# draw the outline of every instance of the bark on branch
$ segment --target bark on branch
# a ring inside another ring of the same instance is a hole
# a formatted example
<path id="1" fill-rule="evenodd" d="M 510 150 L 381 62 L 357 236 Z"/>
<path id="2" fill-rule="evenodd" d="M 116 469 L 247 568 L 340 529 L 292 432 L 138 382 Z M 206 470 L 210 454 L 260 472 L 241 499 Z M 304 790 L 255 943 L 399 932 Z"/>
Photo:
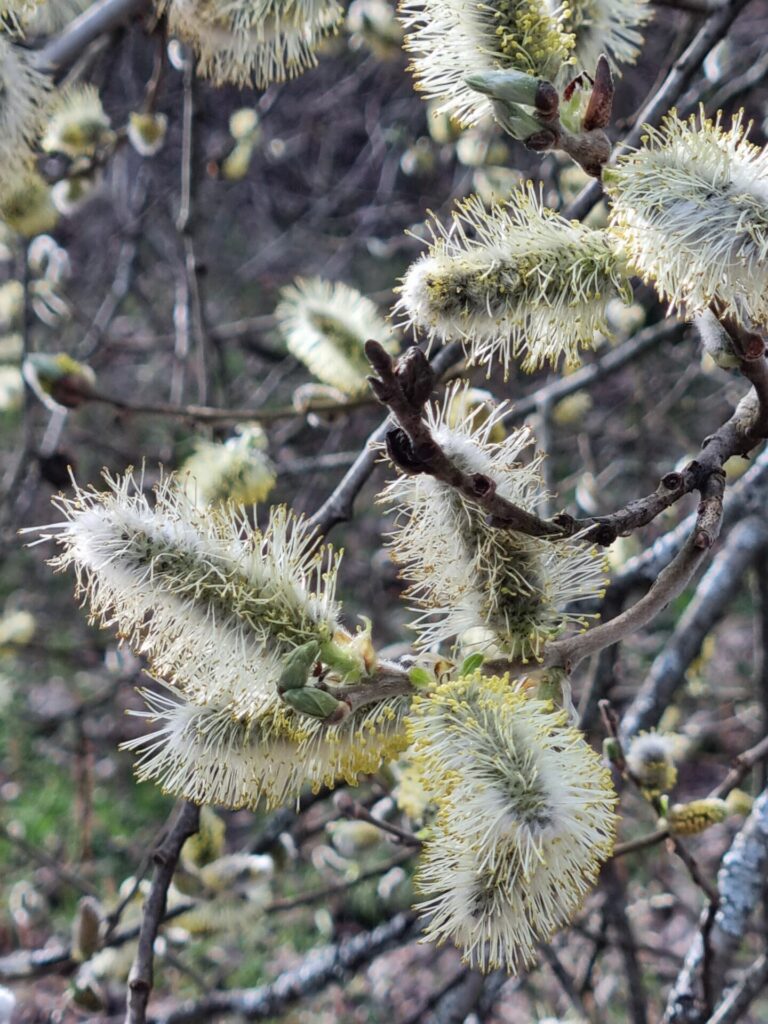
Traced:
<path id="1" fill-rule="evenodd" d="M 154 943 L 166 909 L 168 891 L 183 845 L 190 836 L 197 832 L 199 824 L 199 806 L 188 802 L 180 804 L 175 820 L 167 836 L 154 853 L 155 868 L 151 888 L 144 907 L 137 952 L 128 980 L 128 994 L 125 1024 L 146 1024 L 146 1010 L 153 982 Z"/>

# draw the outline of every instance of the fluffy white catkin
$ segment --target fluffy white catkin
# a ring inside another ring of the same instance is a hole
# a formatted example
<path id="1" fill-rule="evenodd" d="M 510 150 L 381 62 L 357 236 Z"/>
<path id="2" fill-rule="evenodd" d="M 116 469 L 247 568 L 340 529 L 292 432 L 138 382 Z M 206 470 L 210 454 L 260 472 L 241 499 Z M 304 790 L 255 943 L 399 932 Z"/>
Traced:
<path id="1" fill-rule="evenodd" d="M 619 296 L 629 302 L 632 293 L 610 235 L 567 220 L 544 205 L 531 183 L 513 192 L 506 202 L 488 211 L 476 196 L 460 203 L 449 227 L 432 220 L 428 225 L 432 238 L 428 251 L 404 275 L 395 314 L 430 340 L 461 341 L 472 361 L 491 368 L 500 363 L 506 376 L 517 359 L 527 371 L 564 360 L 567 365 L 578 364 L 579 348 L 592 346 L 596 331 L 610 333 L 605 317 L 607 303 Z"/>
<path id="2" fill-rule="evenodd" d="M 746 325 L 768 323 L 768 151 L 748 142 L 740 113 L 726 131 L 720 121 L 693 117 L 683 122 L 672 112 L 658 129 L 649 129 L 641 147 L 620 159 L 617 167 L 606 170 L 603 181 L 612 200 L 611 229 L 624 248 L 629 264 L 671 304 L 682 306 L 688 315 L 704 312 L 714 301 L 720 313 L 730 314 Z"/>

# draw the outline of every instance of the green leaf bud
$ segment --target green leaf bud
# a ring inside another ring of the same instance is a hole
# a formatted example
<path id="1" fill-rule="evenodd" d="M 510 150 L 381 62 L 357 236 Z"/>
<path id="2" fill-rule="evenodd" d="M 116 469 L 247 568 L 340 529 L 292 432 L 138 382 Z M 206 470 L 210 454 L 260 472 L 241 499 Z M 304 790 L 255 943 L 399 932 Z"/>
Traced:
<path id="1" fill-rule="evenodd" d="M 484 654 L 478 652 L 470 655 L 465 658 L 461 666 L 459 673 L 460 677 L 472 675 L 480 669 L 485 659 Z"/>
<path id="2" fill-rule="evenodd" d="M 537 96 L 543 80 L 513 69 L 507 70 L 488 70 L 475 73 L 466 77 L 465 82 L 470 88 L 494 99 L 508 103 L 518 103 L 530 106 L 537 106 Z"/>
<path id="3" fill-rule="evenodd" d="M 546 130 L 538 120 L 525 111 L 522 107 L 515 104 L 493 99 L 494 117 L 501 127 L 510 135 L 517 140 L 524 141 L 532 137 L 537 136 Z M 556 140 L 553 133 L 547 133 L 552 135 L 552 144 Z"/>
<path id="4" fill-rule="evenodd" d="M 408 676 L 411 683 L 416 689 L 427 689 L 435 683 L 434 676 L 426 669 L 420 666 L 414 666 L 408 670 Z"/>
<path id="5" fill-rule="evenodd" d="M 329 693 L 316 687 L 291 688 L 282 693 L 283 700 L 293 709 L 303 714 L 326 721 L 331 719 L 338 721 L 345 716 L 344 707 L 350 708 Z"/>
<path id="6" fill-rule="evenodd" d="M 605 759 L 614 764 L 617 764 L 621 759 L 621 751 L 618 743 L 613 737 L 608 737 L 603 740 L 603 755 Z"/>
<path id="7" fill-rule="evenodd" d="M 305 687 L 312 667 L 319 657 L 320 645 L 318 641 L 310 641 L 295 648 L 284 660 L 283 667 L 278 683 L 278 692 L 283 694 L 287 691 Z"/>

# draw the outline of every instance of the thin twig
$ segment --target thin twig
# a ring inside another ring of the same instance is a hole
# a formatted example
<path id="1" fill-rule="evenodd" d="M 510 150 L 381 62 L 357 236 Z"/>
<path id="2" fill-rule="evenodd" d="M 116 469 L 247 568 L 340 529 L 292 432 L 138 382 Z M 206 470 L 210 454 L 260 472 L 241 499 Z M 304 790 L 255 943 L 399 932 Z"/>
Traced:
<path id="1" fill-rule="evenodd" d="M 61 34 L 32 56 L 35 64 L 39 70 L 60 75 L 78 58 L 88 45 L 100 36 L 113 30 L 132 18 L 137 16 L 149 8 L 149 0 L 99 0 L 69 25 Z"/>
<path id="2" fill-rule="evenodd" d="M 590 1018 L 574 980 L 560 960 L 552 946 L 546 943 L 539 943 L 539 949 L 556 978 L 571 1005 L 578 1015 L 586 1020 Z"/>
<path id="3" fill-rule="evenodd" d="M 700 650 L 705 639 L 741 588 L 744 575 L 768 544 L 768 524 L 757 516 L 745 519 L 734 528 L 699 584 L 694 596 L 677 624 L 671 637 L 654 661 L 646 678 L 623 717 L 621 734 L 624 740 L 641 731 L 655 726 L 684 680 L 688 667 Z"/>
<path id="4" fill-rule="evenodd" d="M 344 896 L 354 887 L 372 879 L 385 874 L 393 868 L 398 867 L 408 862 L 413 856 L 413 852 L 402 852 L 397 856 L 364 872 L 351 879 L 347 879 L 342 882 L 306 891 L 295 896 L 275 899 L 264 908 L 265 914 L 285 912 L 313 903 L 327 900 L 330 897 L 338 895 Z"/>
<path id="5" fill-rule="evenodd" d="M 338 485 L 312 517 L 310 522 L 321 536 L 325 536 L 335 526 L 352 518 L 355 499 L 373 471 L 378 457 L 377 447 L 383 443 L 389 430 L 395 425 L 388 416 L 369 437 L 360 454 Z M 448 372 L 462 356 L 461 347 L 457 342 L 440 350 L 431 361 L 431 365 L 437 379 Z"/>
<path id="6" fill-rule="evenodd" d="M 738 982 L 728 992 L 720 1005 L 708 1020 L 707 1024 L 736 1024 L 742 1017 L 752 1002 L 768 983 L 768 956 L 763 954 L 744 972 Z"/>
<path id="7" fill-rule="evenodd" d="M 0 833 L 8 843 L 16 847 L 29 857 L 53 871 L 62 881 L 84 895 L 97 896 L 99 891 L 85 879 L 62 864 L 59 858 L 50 855 L 27 840 L 22 836 L 14 834 L 4 823 L 0 822 Z"/>
<path id="8" fill-rule="evenodd" d="M 199 806 L 189 802 L 181 802 L 175 812 L 176 817 L 163 842 L 154 853 L 155 868 L 151 888 L 144 906 L 137 951 L 129 976 L 125 1024 L 145 1024 L 147 1004 L 153 983 L 154 944 L 166 907 L 168 890 L 183 846 L 187 839 L 198 831 L 199 823 Z"/>
<path id="9" fill-rule="evenodd" d="M 547 522 L 497 493 L 495 482 L 485 474 L 465 472 L 456 461 L 449 457 L 434 437 L 423 415 L 425 405 L 431 394 L 435 383 L 434 371 L 423 352 L 417 348 L 408 349 L 397 361 L 376 341 L 367 341 L 366 354 L 378 377 L 368 378 L 377 398 L 390 409 L 401 429 L 388 432 L 386 438 L 388 456 L 402 471 L 412 474 L 427 474 L 453 488 L 479 506 L 494 523 L 532 536 L 550 538 L 563 536 L 563 528 L 555 522 Z"/>
<path id="10" fill-rule="evenodd" d="M 703 914 L 696 935 L 668 998 L 664 1019 L 665 1024 L 699 1024 L 708 1015 L 698 992 L 704 991 L 704 1003 L 714 1004 L 721 993 L 732 957 L 743 939 L 748 920 L 760 902 L 765 871 L 768 860 L 768 791 L 763 791 L 754 804 L 751 812 L 723 858 L 718 876 L 718 908 L 713 920 L 710 910 Z"/>
<path id="11" fill-rule="evenodd" d="M 626 888 L 617 865 L 611 860 L 604 867 L 602 876 L 608 894 L 604 906 L 605 921 L 610 921 L 619 940 L 625 967 L 629 997 L 629 1008 L 633 1024 L 648 1024 L 648 1005 L 635 938 L 626 907 Z"/>
<path id="12" fill-rule="evenodd" d="M 414 914 L 397 914 L 389 921 L 368 932 L 364 932 L 337 944 L 312 951 L 299 966 L 283 973 L 272 983 L 256 988 L 213 992 L 199 1000 L 188 1001 L 160 1017 L 153 1018 L 149 1024 L 206 1024 L 222 1014 L 239 1014 L 247 1020 L 269 1019 L 279 1015 L 299 999 L 321 990 L 331 982 L 341 980 L 349 973 L 368 963 L 383 952 L 409 941 L 418 928 Z"/>
<path id="13" fill-rule="evenodd" d="M 393 837 L 401 844 L 417 848 L 422 846 L 421 840 L 414 834 L 380 818 L 375 817 L 366 808 L 347 793 L 342 791 L 335 796 L 334 805 L 340 814 L 350 819 L 364 821 L 380 829 Z"/>

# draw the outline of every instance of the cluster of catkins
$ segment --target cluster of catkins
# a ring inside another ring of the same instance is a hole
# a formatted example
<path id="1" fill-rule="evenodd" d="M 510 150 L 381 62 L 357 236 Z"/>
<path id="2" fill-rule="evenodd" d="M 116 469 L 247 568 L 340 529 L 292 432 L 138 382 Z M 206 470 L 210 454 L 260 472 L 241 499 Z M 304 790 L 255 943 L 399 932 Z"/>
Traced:
<path id="1" fill-rule="evenodd" d="M 409 770 L 426 795 L 424 844 L 418 875 L 428 938 L 455 942 L 473 966 L 517 969 L 531 960 L 539 943 L 572 918 L 612 849 L 616 800 L 608 773 L 560 705 L 528 678 L 482 675 L 471 652 L 535 667 L 553 637 L 588 624 L 577 605 L 600 594 L 604 584 L 602 559 L 582 538 L 550 541 L 491 526 L 477 505 L 429 474 L 402 474 L 385 486 L 381 499 L 396 515 L 390 550 L 409 581 L 417 648 L 425 658 L 415 672 L 380 662 L 367 627 L 350 632 L 335 595 L 340 556 L 318 541 L 311 524 L 276 506 L 261 529 L 242 505 L 267 497 L 276 477 L 259 427 L 247 425 L 224 445 L 201 441 L 178 476 L 164 479 L 150 502 L 140 477 L 108 478 L 106 491 L 79 489 L 56 501 L 64 519 L 42 534 L 62 546 L 54 565 L 74 568 L 94 621 L 117 630 L 148 662 L 157 685 L 144 690 L 151 731 L 132 742 L 139 775 L 188 800 L 234 807 L 295 801 L 303 788 L 351 782 L 408 752 Z M 461 340 L 471 358 L 488 366 L 572 362 L 605 326 L 607 302 L 630 297 L 633 273 L 653 282 L 660 295 L 694 315 L 713 306 L 746 324 L 768 322 L 765 258 L 768 241 L 768 180 L 765 155 L 747 142 L 740 123 L 681 121 L 673 115 L 603 176 L 612 203 L 608 228 L 594 230 L 547 209 L 530 183 L 489 212 L 477 198 L 463 201 L 449 229 L 433 223 L 430 250 L 405 273 L 397 310 L 403 322 L 433 341 Z M 562 84 L 606 50 L 615 62 L 634 59 L 649 12 L 647 3 L 575 0 L 557 7 L 542 0 L 407 0 L 400 11 L 417 81 L 427 96 L 468 125 L 496 110 L 493 98 L 469 84 L 509 73 L 524 93 L 528 81 Z M 160 0 L 171 30 L 195 49 L 199 70 L 216 82 L 267 84 L 312 64 L 315 47 L 341 16 L 335 0 Z M 372 336 L 392 344 L 392 335 L 370 302 L 344 286 L 299 280 L 283 293 L 276 317 L 290 350 L 343 399 L 359 396 L 364 385 L 363 341 Z M 543 496 L 539 462 L 528 429 L 504 433 L 504 408 L 480 401 L 460 382 L 425 412 L 431 434 L 463 472 L 491 477 L 499 495 L 532 512 Z M 5 175 L 26 171 L 35 140 L 76 157 L 100 145 L 110 128 L 94 92 L 80 90 L 89 117 L 73 120 L 67 98 L 51 109 L 47 80 L 8 38 L 0 36 L 0 92 L 13 97 L 0 112 Z M 465 670 L 429 675 L 435 652 L 466 658 Z M 30 5 L 4 4 L 8 24 L 23 24 Z M 0 213 L 10 224 L 16 208 L 3 191 Z M 398 675 L 412 684 L 389 690 L 380 681 Z"/>
<path id="2" fill-rule="evenodd" d="M 500 362 L 506 373 L 518 358 L 526 371 L 563 359 L 568 366 L 577 363 L 579 348 L 592 346 L 596 332 L 608 332 L 606 310 L 611 300 L 631 297 L 630 277 L 636 275 L 654 285 L 660 297 L 690 316 L 702 319 L 704 344 L 720 345 L 715 328 L 710 323 L 712 307 L 747 329 L 768 324 L 768 154 L 748 141 L 739 116 L 727 130 L 719 121 L 692 118 L 683 122 L 672 112 L 659 130 L 649 129 L 642 147 L 603 172 L 603 181 L 611 202 L 608 227 L 594 230 L 545 207 L 530 182 L 489 212 L 475 197 L 460 203 L 449 228 L 433 223 L 430 249 L 404 275 L 397 309 L 404 322 L 433 341 L 461 340 L 472 360 L 489 368 Z"/>
<path id="3" fill-rule="evenodd" d="M 3 22 L 0 10 L 0 193 L 0 220 L 13 232 L 25 238 L 33 238 L 53 230 L 60 216 L 70 217 L 78 213 L 96 192 L 100 181 L 100 165 L 113 150 L 118 137 L 103 106 L 97 88 L 76 82 L 56 89 L 36 52 L 21 47 L 8 27 L 20 25 L 20 9 L 14 22 Z M 166 115 L 159 113 L 135 111 L 130 113 L 125 132 L 134 149 L 143 156 L 152 156 L 163 146 L 167 123 Z M 40 154 L 54 154 L 67 169 L 67 174 L 51 185 L 36 168 L 36 157 Z"/>
<path id="4" fill-rule="evenodd" d="M 608 773 L 564 712 L 524 678 L 487 678 L 468 669 L 448 683 L 434 677 L 423 690 L 407 684 L 389 698 L 376 692 L 390 667 L 376 656 L 368 627 L 352 633 L 343 625 L 335 591 L 340 556 L 315 540 L 310 525 L 281 507 L 273 507 L 262 530 L 237 503 L 201 500 L 189 470 L 160 484 L 150 502 L 140 477 L 108 478 L 106 491 L 80 489 L 55 499 L 63 520 L 42 533 L 62 546 L 54 565 L 74 568 L 94 621 L 117 630 L 147 661 L 158 684 L 143 690 L 151 731 L 126 744 L 137 754 L 137 775 L 187 799 L 232 807 L 283 804 L 297 799 L 303 787 L 350 782 L 401 756 L 406 749 L 432 805 L 419 876 L 430 938 L 455 940 L 470 961 L 485 969 L 501 963 L 513 969 L 530 960 L 539 941 L 572 917 L 612 845 L 615 798 Z M 398 510 L 392 550 L 413 582 L 419 648 L 435 648 L 441 643 L 536 663 L 548 639 L 585 621 L 572 610 L 574 603 L 599 593 L 604 581 L 601 557 L 579 538 L 558 544 L 488 527 L 479 509 L 436 480 L 403 476 L 388 485 L 381 499 Z M 455 383 L 440 406 L 429 409 L 430 425 L 446 451 L 468 471 L 493 473 L 501 494 L 532 510 L 542 489 L 527 429 L 505 436 L 500 423 L 504 410 L 479 401 L 465 383 Z M 422 686 L 427 670 L 410 674 Z"/>

